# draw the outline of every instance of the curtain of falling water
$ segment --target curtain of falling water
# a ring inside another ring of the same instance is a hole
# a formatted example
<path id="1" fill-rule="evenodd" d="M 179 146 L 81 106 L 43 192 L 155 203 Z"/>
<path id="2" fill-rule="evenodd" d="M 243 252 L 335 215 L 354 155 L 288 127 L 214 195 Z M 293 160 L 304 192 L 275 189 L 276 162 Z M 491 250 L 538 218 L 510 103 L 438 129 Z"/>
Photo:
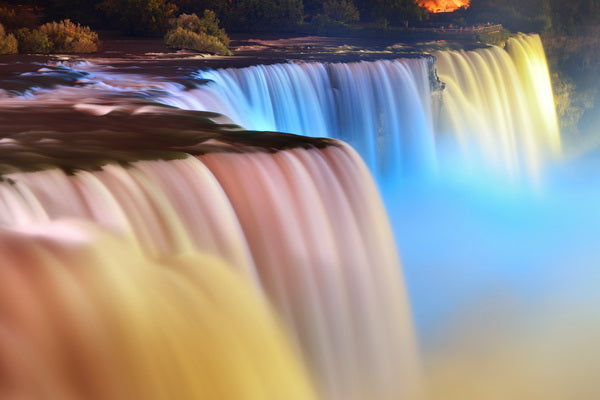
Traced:
<path id="1" fill-rule="evenodd" d="M 478 170 L 483 168 L 515 178 L 522 174 L 536 178 L 545 159 L 561 149 L 545 54 L 538 35 L 520 35 L 509 40 L 505 49 L 498 47 L 468 51 L 442 51 L 434 53 L 439 79 L 447 86 L 442 92 L 441 113 L 434 112 L 428 63 L 425 58 L 341 64 L 304 63 L 257 66 L 246 68 L 199 71 L 197 77 L 211 82 L 191 91 L 174 91 L 159 101 L 181 108 L 220 112 L 247 129 L 281 131 L 311 136 L 322 136 L 342 139 L 356 148 L 382 184 L 398 184 L 388 179 L 399 172 L 431 171 L 465 165 Z"/>
<path id="2" fill-rule="evenodd" d="M 218 112 L 227 116 L 234 122 L 248 129 L 287 132 L 317 137 L 330 137 L 344 140 L 357 149 L 373 171 L 380 172 L 420 168 L 430 169 L 434 167 L 431 103 L 428 59 L 421 58 L 340 64 L 306 63 L 293 63 L 235 69 L 199 71 L 196 77 L 213 82 L 190 91 L 174 91 L 160 101 L 180 108 Z"/>
<path id="3" fill-rule="evenodd" d="M 192 342 L 190 327 L 182 320 L 171 336 L 168 331 L 172 319 L 180 318 L 179 301 L 189 305 L 195 299 L 176 296 L 173 290 L 141 278 L 138 286 L 134 283 L 144 269 L 127 272 L 129 262 L 125 245 L 112 252 L 112 247 L 88 241 L 90 255 L 76 251 L 82 244 L 61 241 L 61 225 L 72 219 L 89 221 L 118 234 L 152 262 L 201 253 L 218 257 L 242 273 L 243 278 L 261 289 L 277 310 L 321 398 L 334 400 L 413 399 L 419 396 L 419 372 L 410 316 L 392 236 L 373 182 L 359 157 L 349 147 L 333 147 L 320 150 L 290 150 L 273 153 L 232 154 L 218 153 L 172 161 L 139 161 L 128 169 L 110 164 L 95 172 L 79 171 L 70 176 L 58 170 L 10 174 L 10 182 L 0 184 L 2 226 L 7 238 L 33 233 L 33 260 L 23 261 L 28 250 L 27 241 L 13 239 L 22 246 L 14 255 L 7 244 L 3 251 L 8 271 L 30 262 L 50 278 L 81 268 L 115 284 L 122 279 L 133 285 L 116 294 L 139 293 L 139 305 L 125 303 L 123 311 L 111 310 L 115 303 L 95 305 L 104 318 L 125 318 L 130 307 L 141 307 L 146 321 L 131 320 L 131 341 L 145 327 L 160 323 L 154 318 L 166 318 L 164 332 L 153 338 L 151 343 L 139 342 L 125 361 L 144 365 L 131 367 L 133 373 L 141 374 L 131 390 L 147 390 L 138 386 L 143 376 L 158 376 L 165 367 L 181 368 L 183 382 L 193 370 L 190 363 L 215 362 L 196 352 L 211 351 L 211 340 Z M 152 359 L 153 347 L 172 346 L 179 329 L 186 334 L 183 346 L 191 345 L 190 356 L 178 352 L 172 364 L 140 358 L 145 352 Z M 306 398 L 306 385 L 292 359 L 289 373 L 281 373 L 292 382 L 289 394 L 299 387 L 299 393 L 271 396 L 250 390 L 248 396 L 229 395 L 222 398 Z M 159 393 L 179 393 L 169 385 L 179 378 L 171 374 L 164 384 L 155 379 L 143 398 L 166 398 Z M 150 316 L 152 290 L 164 299 L 156 317 Z M 56 238 L 38 245 L 36 233 L 39 225 L 45 237 L 56 233 Z M 234 349 L 229 349 L 232 368 L 241 362 L 254 363 L 254 358 L 237 360 Z M 88 290 L 87 276 L 71 284 L 84 293 Z M 22 284 L 33 289 L 33 275 L 24 275 Z M 252 374 L 243 378 L 234 371 L 231 378 L 234 387 L 237 379 L 253 380 Z M 39 301 L 49 301 L 56 293 L 48 291 Z M 181 388 L 184 398 L 196 388 Z M 60 322 L 61 309 L 50 306 Z M 66 390 L 74 390 L 72 381 L 65 381 Z M 162 268 L 151 266 L 159 274 L 168 274 Z M 277 383 L 276 390 L 284 390 L 284 382 Z M 237 297 L 232 290 L 224 289 L 224 293 Z M 219 280 L 210 291 L 219 291 Z M 252 346 L 266 346 L 257 340 Z M 83 390 L 97 390 L 84 384 Z M 83 329 L 73 320 L 74 329 Z M 246 331 L 243 324 L 234 330 Z M 195 285 L 182 277 L 185 285 Z M 197 324 L 212 324 L 200 319 Z M 97 301 L 110 302 L 104 296 Z"/>
<path id="4" fill-rule="evenodd" d="M 436 53 L 438 76 L 446 85 L 443 95 L 441 117 L 437 129 L 440 136 L 450 136 L 445 145 L 457 148 L 461 163 L 470 163 L 474 166 L 487 166 L 516 178 L 523 173 L 535 178 L 540 174 L 544 160 L 560 151 L 561 144 L 546 58 L 540 38 L 536 35 L 520 35 L 507 41 L 506 50 L 496 47 L 471 51 L 442 51 Z"/>
<path id="5" fill-rule="evenodd" d="M 76 219 L 58 219 L 50 222 L 0 228 L 0 397 L 7 399 L 41 398 L 58 400 L 109 399 L 123 400 L 136 399 L 166 400 L 175 399 L 316 399 L 306 372 L 263 298 L 247 280 L 243 279 L 217 257 L 199 253 L 162 255 L 160 259 L 152 258 L 128 235 L 118 232 L 109 233 L 96 224 Z"/>

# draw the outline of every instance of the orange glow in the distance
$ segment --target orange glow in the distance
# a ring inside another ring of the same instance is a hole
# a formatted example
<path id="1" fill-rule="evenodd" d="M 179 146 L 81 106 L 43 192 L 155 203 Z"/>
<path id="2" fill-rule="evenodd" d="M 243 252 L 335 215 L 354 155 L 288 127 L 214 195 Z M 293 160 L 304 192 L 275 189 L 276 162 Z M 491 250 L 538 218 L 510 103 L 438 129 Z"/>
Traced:
<path id="1" fill-rule="evenodd" d="M 417 4 L 427 9 L 430 13 L 452 12 L 462 7 L 468 8 L 471 0 L 417 0 Z"/>

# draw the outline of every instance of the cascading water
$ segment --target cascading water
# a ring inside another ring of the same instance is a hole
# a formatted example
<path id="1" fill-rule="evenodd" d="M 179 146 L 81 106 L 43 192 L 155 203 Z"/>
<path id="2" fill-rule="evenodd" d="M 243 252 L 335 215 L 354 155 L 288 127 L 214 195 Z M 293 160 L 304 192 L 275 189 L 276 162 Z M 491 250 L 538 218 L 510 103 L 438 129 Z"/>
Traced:
<path id="1" fill-rule="evenodd" d="M 408 169 L 435 168 L 435 153 L 432 126 L 432 102 L 430 86 L 431 60 L 424 58 L 341 64 L 306 63 L 281 64 L 234 69 L 200 71 L 196 75 L 198 79 L 209 80 L 208 84 L 189 91 L 171 93 L 160 101 L 179 108 L 217 112 L 226 115 L 234 122 L 248 129 L 287 132 L 318 137 L 330 137 L 344 140 L 357 149 L 373 171 L 383 173 Z"/>
<path id="2" fill-rule="evenodd" d="M 539 37 L 518 35 L 501 48 L 434 53 L 440 82 L 435 78 L 433 57 L 342 64 L 294 63 L 197 72 L 195 85 L 144 74 L 123 73 L 95 63 L 52 65 L 27 75 L 36 82 L 1 93 L 0 240 L 0 397 L 108 398 L 137 398 L 413 400 L 421 397 L 420 369 L 398 260 L 377 192 L 362 162 L 349 147 L 330 140 L 240 130 L 274 130 L 348 140 L 367 162 L 383 193 L 402 255 L 425 358 L 429 395 L 434 399 L 544 399 L 597 398 L 600 391 L 589 371 L 596 371 L 597 300 L 597 194 L 574 179 L 579 167 L 546 165 L 562 152 L 545 60 Z M 156 102 L 187 109 L 221 112 L 224 116 L 167 109 Z M 213 120 L 234 122 L 244 128 L 214 124 Z"/>
<path id="3" fill-rule="evenodd" d="M 272 134 L 260 140 L 259 134 L 222 130 L 196 115 L 182 114 L 163 108 L 130 107 L 117 115 L 87 116 L 80 111 L 55 109 L 53 114 L 18 108 L 3 113 L 5 136 L 0 151 L 10 152 L 13 164 L 41 171 L 5 173 L 0 186 L 1 234 L 7 239 L 0 256 L 4 258 L 3 273 L 10 277 L 28 266 L 42 272 L 19 276 L 19 285 L 26 293 L 43 285 L 33 277 L 40 274 L 57 283 L 55 289 L 39 293 L 39 301 L 68 301 L 55 292 L 73 290 L 90 311 L 90 323 L 100 325 L 100 345 L 124 358 L 124 373 L 104 371 L 102 365 L 116 361 L 82 342 L 76 351 L 83 354 L 73 361 L 59 355 L 56 377 L 42 373 L 39 379 L 58 385 L 55 393 L 76 398 L 126 398 L 127 390 L 135 393 L 134 398 L 214 398 L 213 392 L 225 399 L 312 398 L 313 383 L 319 399 L 411 399 L 419 397 L 419 371 L 415 341 L 395 248 L 380 200 L 365 166 L 352 149 L 340 143 L 291 137 L 281 143 L 285 147 L 274 152 L 279 136 Z M 53 347 L 46 348 L 28 324 L 42 321 L 22 322 L 2 318 L 2 323 L 16 326 L 9 338 L 22 337 L 23 345 L 38 349 L 42 369 L 50 368 Z M 75 310 L 59 305 L 49 308 L 55 315 L 53 323 L 84 329 Z M 256 304 L 258 296 L 246 294 L 253 288 L 275 307 L 290 343 L 283 340 L 264 304 Z M 168 152 L 172 148 L 199 154 L 174 153 L 177 159 L 137 161 L 148 151 Z M 142 361 L 142 355 L 156 347 L 173 347 L 174 355 L 155 354 L 156 359 Z M 21 383 L 29 372 L 14 371 L 14 384 L 19 395 L 31 394 Z M 87 363 L 101 366 L 80 371 L 84 381 L 79 385 L 69 369 Z M 6 349 L 9 364 L 37 360 Z M 61 114 L 64 121 L 52 124 L 57 131 L 48 131 L 43 118 Z M 68 174 L 50 165 L 78 159 Z M 193 331 L 203 324 L 216 325 L 194 341 Z M 53 341 L 68 340 L 70 333 L 50 329 Z M 11 292 L 4 299 L 3 307 L 26 298 Z M 112 156 L 130 160 L 125 167 L 101 160 Z M 257 307 L 244 317 L 241 312 L 230 315 L 238 302 L 245 308 Z M 206 302 L 215 302 L 210 318 L 201 319 Z M 227 265 L 237 272 L 236 281 L 226 273 L 213 272 Z M 164 319 L 166 324 L 155 336 L 146 331 Z M 255 331 L 244 331 L 255 314 L 259 315 Z M 20 309 L 27 315 L 41 311 L 36 304 Z M 2 293 L 15 284 L 13 278 L 2 280 Z M 130 349 L 122 349 L 138 335 L 145 338 Z M 122 322 L 138 309 L 143 314 L 128 323 Z M 233 334 L 221 332 L 230 316 Z M 155 291 L 164 301 L 145 299 Z M 114 298 L 110 298 L 111 285 L 119 285 Z M 113 329 L 129 330 L 122 339 Z M 259 362 L 255 356 L 264 350 L 268 355 Z M 123 311 L 110 309 L 123 300 Z M 208 381 L 193 383 L 197 373 Z M 98 389 L 103 379 L 109 380 L 106 388 Z M 167 311 L 182 307 L 173 317 Z M 144 379 L 152 379 L 152 385 L 143 386 Z M 191 368 L 196 363 L 208 371 Z M 234 388 L 224 389 L 230 379 Z M 128 300 L 128 290 L 136 294 Z"/>
<path id="4" fill-rule="evenodd" d="M 487 166 L 517 179 L 523 172 L 538 178 L 545 160 L 560 153 L 561 146 L 556 114 L 552 94 L 549 74 L 543 47 L 538 35 L 520 35 L 507 41 L 506 50 L 496 47 L 474 51 L 444 51 L 435 53 L 439 79 L 445 83 L 440 121 L 436 130 L 439 137 L 451 137 L 444 142 L 445 146 L 459 150 L 450 152 L 454 157 L 453 161 L 478 166 Z M 439 153 L 447 154 L 447 150 Z"/>
<path id="5" fill-rule="evenodd" d="M 392 185 L 397 184 L 396 174 L 403 172 L 431 171 L 452 168 L 458 162 L 468 164 L 469 159 L 477 159 L 471 164 L 474 169 L 487 168 L 518 177 L 523 173 L 537 175 L 543 159 L 560 150 L 560 143 L 546 61 L 539 37 L 535 35 L 520 35 L 508 41 L 506 50 L 496 47 L 467 52 L 435 52 L 437 70 L 441 82 L 447 86 L 442 92 L 441 106 L 438 98 L 441 84 L 436 82 L 431 59 L 426 58 L 341 64 L 303 63 L 280 64 L 245 68 L 198 71 L 196 77 L 210 82 L 194 90 L 173 92 L 159 101 L 181 108 L 216 112 L 226 115 L 234 122 L 248 129 L 287 132 L 318 137 L 331 137 L 343 140 L 355 147 L 377 176 Z"/>

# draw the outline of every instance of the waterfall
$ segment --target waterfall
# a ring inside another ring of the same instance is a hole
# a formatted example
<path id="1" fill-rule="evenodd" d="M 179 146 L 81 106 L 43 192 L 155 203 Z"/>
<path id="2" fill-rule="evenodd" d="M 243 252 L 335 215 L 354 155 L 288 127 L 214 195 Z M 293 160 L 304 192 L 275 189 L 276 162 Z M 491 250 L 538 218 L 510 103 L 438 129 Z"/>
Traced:
<path id="1" fill-rule="evenodd" d="M 548 68 L 541 40 L 538 35 L 519 35 L 508 40 L 504 49 L 497 47 L 472 51 L 441 51 L 435 53 L 438 76 L 445 84 L 440 119 L 436 130 L 439 137 L 450 137 L 451 143 L 444 144 L 459 149 L 456 153 L 462 162 L 486 166 L 516 178 L 522 173 L 538 176 L 545 160 L 560 153 L 561 145 Z"/>
<path id="2" fill-rule="evenodd" d="M 375 184 L 359 156 L 346 144 L 290 136 L 279 145 L 280 134 L 258 135 L 219 128 L 200 114 L 144 106 L 97 117 L 93 110 L 19 108 L 0 111 L 0 118 L 8 121 L 0 150 L 25 171 L 6 172 L 0 185 L 0 234 L 3 238 L 1 250 L 0 310 L 23 303 L 14 313 L 0 314 L 0 323 L 13 327 L 6 340 L 21 341 L 18 350 L 0 348 L 11 366 L 23 361 L 23 371 L 15 367 L 10 381 L 20 395 L 33 394 L 25 383 L 34 372 L 41 385 L 57 385 L 56 392 L 69 398 L 211 398 L 238 399 L 313 399 L 313 386 L 318 399 L 412 399 L 419 396 L 419 369 L 414 334 L 394 242 Z M 79 336 L 72 359 L 61 351 L 65 343 Z M 168 159 L 135 159 L 156 148 Z M 51 166 L 75 159 L 67 170 Z M 37 336 L 45 322 L 48 338 Z M 122 363 L 122 370 L 106 368 L 111 363 Z M 195 330 L 211 328 L 195 338 Z M 37 362 L 42 370 L 30 371 Z"/>
<path id="3" fill-rule="evenodd" d="M 383 175 L 399 170 L 429 169 L 435 166 L 435 150 L 433 144 L 430 68 L 431 60 L 427 58 L 341 63 L 293 63 L 255 66 L 247 68 L 198 71 L 196 78 L 210 82 L 193 90 L 173 92 L 159 101 L 180 108 L 216 112 L 226 115 L 235 123 L 248 129 L 286 132 L 317 137 L 329 137 L 344 140 L 358 150 L 372 170 Z"/>
<path id="4" fill-rule="evenodd" d="M 501 47 L 436 52 L 431 56 L 348 64 L 304 62 L 197 71 L 193 83 L 134 72 L 122 72 L 94 62 L 68 62 L 18 76 L 0 96 L 0 397 L 78 399 L 221 399 L 421 400 L 426 384 L 433 399 L 538 398 L 562 400 L 575 393 L 584 398 L 598 398 L 594 377 L 580 378 L 596 361 L 597 324 L 591 317 L 586 336 L 577 331 L 582 321 L 595 314 L 586 301 L 597 298 L 597 228 L 600 221 L 594 189 L 558 185 L 535 195 L 509 192 L 494 176 L 530 182 L 544 177 L 545 164 L 562 151 L 546 63 L 539 36 L 517 35 Z M 425 383 L 412 318 L 415 314 L 428 368 Z M 402 266 L 378 190 L 382 192 L 403 258 Z M 409 280 L 410 308 L 403 274 Z M 571 371 L 568 381 L 561 381 L 565 368 Z M 581 304 L 579 316 L 568 314 Z"/>
<path id="5" fill-rule="evenodd" d="M 494 47 L 469 51 L 440 51 L 434 53 L 437 73 L 445 89 L 441 90 L 432 71 L 431 60 L 427 58 L 390 60 L 341 64 L 333 63 L 293 63 L 198 71 L 196 78 L 209 82 L 191 91 L 174 91 L 160 101 L 179 108 L 217 112 L 226 115 L 234 122 L 248 129 L 286 132 L 318 137 L 330 137 L 344 140 L 356 148 L 375 174 L 385 180 L 403 172 L 433 171 L 453 167 L 459 161 L 477 170 L 481 168 L 515 177 L 521 174 L 537 177 L 544 161 L 560 151 L 560 141 L 546 60 L 541 42 L 538 35 L 519 35 L 508 40 L 505 48 Z"/>

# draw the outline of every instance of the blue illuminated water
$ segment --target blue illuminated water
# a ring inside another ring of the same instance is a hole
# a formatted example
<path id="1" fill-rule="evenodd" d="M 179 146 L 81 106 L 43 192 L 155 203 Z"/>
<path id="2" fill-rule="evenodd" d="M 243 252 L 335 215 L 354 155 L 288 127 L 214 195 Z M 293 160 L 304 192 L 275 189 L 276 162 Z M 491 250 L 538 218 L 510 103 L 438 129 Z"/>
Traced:
<path id="1" fill-rule="evenodd" d="M 490 310 L 497 304 L 514 304 L 514 316 L 526 317 L 548 302 L 588 298 L 597 286 L 600 257 L 596 240 L 600 231 L 600 209 L 597 205 L 598 191 L 589 184 L 598 177 L 598 167 L 564 161 L 558 153 L 560 146 L 545 57 L 538 36 L 521 36 L 512 41 L 508 51 L 497 48 L 467 52 L 438 53 L 441 79 L 448 83 L 443 96 L 430 81 L 428 58 L 343 64 L 293 63 L 235 69 L 199 71 L 196 77 L 210 82 L 193 90 L 169 95 L 160 101 L 182 108 L 215 111 L 226 115 L 234 122 L 248 129 L 281 131 L 312 136 L 329 136 L 347 141 L 361 154 L 377 180 L 395 232 L 415 316 L 422 340 L 426 341 L 455 317 L 477 305 Z"/>

